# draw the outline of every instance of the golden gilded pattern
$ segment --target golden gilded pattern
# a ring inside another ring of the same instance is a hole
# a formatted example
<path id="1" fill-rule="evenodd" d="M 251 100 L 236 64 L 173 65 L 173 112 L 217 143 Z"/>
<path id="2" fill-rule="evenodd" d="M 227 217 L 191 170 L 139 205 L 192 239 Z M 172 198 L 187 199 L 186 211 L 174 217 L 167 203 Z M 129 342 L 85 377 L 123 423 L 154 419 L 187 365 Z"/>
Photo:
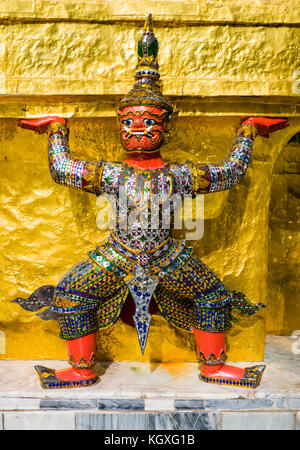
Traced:
<path id="1" fill-rule="evenodd" d="M 0 151 L 1 191 L 4 201 L 0 206 L 1 220 L 0 238 L 4 250 L 0 256 L 1 284 L 0 318 L 6 337 L 6 354 L 0 354 L 0 359 L 65 359 L 65 343 L 58 338 L 58 324 L 52 321 L 45 323 L 22 309 L 18 310 L 8 301 L 16 296 L 16 280 L 22 294 L 29 294 L 42 284 L 55 284 L 68 267 L 85 255 L 87 249 L 92 248 L 105 238 L 108 230 L 95 228 L 95 217 L 104 215 L 91 196 L 54 185 L 49 176 L 45 149 L 46 143 L 41 136 L 34 134 L 28 140 L 16 128 L 16 119 L 60 114 L 70 118 L 72 148 L 77 156 L 95 160 L 121 160 L 123 152 L 119 146 L 115 114 L 116 97 L 125 94 L 132 85 L 128 70 L 135 58 L 134 40 L 119 20 L 136 20 L 136 35 L 140 34 L 140 24 L 148 10 L 148 2 L 83 2 L 70 9 L 70 0 L 63 0 L 57 4 L 43 0 L 26 4 L 26 18 L 32 22 L 16 21 L 24 18 L 24 3 L 5 0 L 2 8 L 11 24 L 0 26 L 1 41 L 5 42 L 0 89 L 3 95 L 0 99 L 1 133 Z M 241 0 L 230 0 L 228 9 L 220 8 L 218 1 L 213 0 L 208 8 L 199 9 L 199 1 L 190 1 L 188 18 L 185 1 L 169 2 L 154 1 L 150 8 L 154 16 L 167 21 L 158 30 L 165 93 L 176 96 L 177 107 L 181 109 L 175 140 L 162 150 L 169 159 L 216 162 L 222 160 L 231 144 L 240 115 L 293 115 L 289 129 L 278 132 L 275 138 L 257 139 L 247 178 L 235 189 L 205 198 L 205 238 L 195 243 L 195 251 L 228 285 L 245 291 L 250 299 L 270 304 L 264 313 L 273 324 L 276 315 L 276 333 L 284 329 L 273 298 L 266 286 L 267 269 L 268 209 L 273 166 L 288 139 L 300 129 L 298 98 L 291 94 L 296 80 L 291 76 L 299 66 L 299 29 L 293 26 L 295 0 L 284 2 L 276 0 L 276 7 L 270 9 L 268 4 L 247 4 Z M 196 361 L 192 338 L 186 333 L 175 332 L 160 316 L 155 315 L 144 361 L 156 358 L 166 361 Z M 262 319 L 253 323 L 250 319 L 235 326 L 233 338 L 229 335 L 229 360 L 260 360 L 263 356 L 264 323 Z M 101 335 L 99 350 L 102 359 L 141 360 L 134 330 L 119 321 L 113 329 Z M 118 46 L 111 46 L 112 41 L 120 44 L 129 43 L 130 52 L 120 54 Z M 281 275 L 290 273 L 287 257 L 281 260 Z M 54 26 L 39 21 L 50 17 L 58 21 Z M 170 51 L 171 41 L 178 49 L 176 59 Z M 284 27 L 264 26 L 264 22 L 288 25 Z M 96 16 L 103 20 L 103 25 L 90 23 Z M 16 319 L 21 325 L 13 330 L 10 325 Z M 86 57 L 69 58 L 70 51 Z M 249 78 L 249 60 L 255 62 Z M 32 41 L 37 43 L 39 51 L 32 51 Z M 172 27 L 173 20 L 181 22 L 181 27 Z M 100 41 L 103 51 L 94 55 Z M 168 337 L 161 348 L 161 335 Z M 225 26 L 234 19 L 236 27 Z M 32 165 L 37 178 L 32 182 Z M 79 20 L 78 24 L 68 23 L 72 19 Z M 199 39 L 203 44 L 199 53 Z M 204 25 L 198 28 L 199 19 Z M 202 59 L 207 65 L 198 64 Z M 260 23 L 260 27 L 250 25 Z"/>
<path id="2" fill-rule="evenodd" d="M 66 308 L 80 306 L 81 303 L 78 299 L 77 301 L 67 296 L 58 296 L 54 295 L 53 299 L 53 303 L 52 303 L 54 307 L 61 307 Z"/>
<path id="3" fill-rule="evenodd" d="M 161 76 L 164 81 L 164 94 L 178 96 L 228 96 L 228 104 L 235 102 L 236 95 L 247 96 L 247 105 L 251 96 L 293 96 L 293 72 L 299 68 L 299 30 L 295 23 L 296 0 L 289 0 L 283 3 L 277 0 L 273 8 L 263 3 L 245 5 L 242 1 L 228 0 L 224 8 L 215 0 L 206 8 L 199 8 L 199 2 L 181 0 L 174 2 L 151 2 L 151 11 L 155 20 L 154 24 L 160 45 Z M 12 23 L 0 27 L 1 42 L 5 42 L 0 86 L 3 94 L 10 95 L 60 95 L 124 95 L 131 87 L 132 76 L 127 71 L 135 62 L 135 36 L 140 37 L 140 25 L 149 10 L 149 4 L 146 0 L 132 3 L 127 1 L 79 2 L 64 0 L 54 5 L 44 0 L 34 3 L 26 2 L 26 18 L 24 22 L 24 2 L 13 2 L 6 0 L 2 8 L 5 19 L 11 14 Z M 64 103 L 57 105 L 54 115 L 64 112 Z M 73 112 L 77 113 L 77 103 L 73 100 Z M 53 18 L 53 24 L 40 19 Z M 287 26 L 269 26 L 285 22 Z M 130 34 L 125 22 L 130 20 Z M 35 52 L 32 48 L 32 41 L 37 43 Z M 96 16 L 101 23 L 93 23 Z M 249 76 L 249 62 L 251 62 L 251 76 Z M 21 102 L 20 113 L 25 104 Z M 127 47 L 128 52 L 119 51 Z M 75 17 L 75 25 L 70 21 Z M 174 27 L 174 22 L 182 25 Z M 234 22 L 234 27 L 227 25 Z M 250 104 L 245 112 L 249 112 Z"/>
<path id="4" fill-rule="evenodd" d="M 208 359 L 201 351 L 199 354 L 199 362 L 203 364 L 211 365 L 215 365 L 222 364 L 226 362 L 227 358 L 223 349 L 218 359 L 214 353 L 211 353 L 208 357 Z"/>
<path id="5" fill-rule="evenodd" d="M 71 366 L 74 367 L 81 369 L 87 369 L 92 367 L 96 364 L 97 360 L 95 353 L 93 353 L 90 360 L 87 362 L 85 358 L 86 357 L 81 357 L 79 361 L 76 361 L 72 354 L 71 356 L 70 354 L 68 361 Z"/>
<path id="6" fill-rule="evenodd" d="M 82 175 L 83 190 L 88 192 L 95 193 L 99 196 L 100 192 L 99 185 L 97 184 L 98 180 L 98 178 L 97 180 L 99 170 L 98 165 L 99 164 L 91 162 L 87 162 L 85 163 L 84 164 L 84 168 L 87 172 Z"/>
<path id="7" fill-rule="evenodd" d="M 50 124 L 47 129 L 48 135 L 54 134 L 58 132 L 64 137 L 67 137 L 69 132 L 68 133 L 68 129 L 64 124 L 56 122 L 54 122 Z"/>
<path id="8" fill-rule="evenodd" d="M 194 192 L 197 194 L 204 193 L 202 194 L 207 193 L 208 190 L 210 185 L 210 175 L 209 171 L 206 167 L 205 165 L 199 165 L 191 163 L 189 163 L 189 168 L 190 168 L 193 179 L 193 184 Z"/>
<path id="9" fill-rule="evenodd" d="M 254 125 L 242 125 L 237 129 L 236 134 L 241 135 L 248 138 L 249 136 L 253 141 L 258 134 L 257 129 Z"/>

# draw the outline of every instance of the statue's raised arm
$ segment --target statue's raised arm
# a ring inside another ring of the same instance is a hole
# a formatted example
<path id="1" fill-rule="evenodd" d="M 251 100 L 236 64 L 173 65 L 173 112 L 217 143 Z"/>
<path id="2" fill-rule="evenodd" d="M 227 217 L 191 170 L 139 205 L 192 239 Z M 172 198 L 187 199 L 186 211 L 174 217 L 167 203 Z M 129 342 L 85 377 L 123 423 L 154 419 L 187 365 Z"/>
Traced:
<path id="1" fill-rule="evenodd" d="M 100 194 L 100 185 L 99 181 L 102 171 L 102 161 L 98 162 L 92 162 L 75 159 L 70 153 L 68 136 L 69 132 L 65 119 L 55 116 L 47 116 L 42 118 L 30 120 L 20 120 L 18 125 L 22 128 L 32 130 L 40 134 L 48 133 L 48 154 L 49 168 L 51 176 L 55 182 L 62 185 L 79 189 L 98 195 Z"/>
<path id="2" fill-rule="evenodd" d="M 255 138 L 258 135 L 265 137 L 269 137 L 269 133 L 282 129 L 288 126 L 288 121 L 284 119 L 280 119 L 261 117 L 252 117 L 241 121 L 241 125 L 237 131 L 232 147 L 228 155 L 221 163 L 211 164 L 190 164 L 190 168 L 193 176 L 193 189 L 194 193 L 204 193 L 215 192 L 229 189 L 237 184 L 245 174 L 248 167 Z"/>

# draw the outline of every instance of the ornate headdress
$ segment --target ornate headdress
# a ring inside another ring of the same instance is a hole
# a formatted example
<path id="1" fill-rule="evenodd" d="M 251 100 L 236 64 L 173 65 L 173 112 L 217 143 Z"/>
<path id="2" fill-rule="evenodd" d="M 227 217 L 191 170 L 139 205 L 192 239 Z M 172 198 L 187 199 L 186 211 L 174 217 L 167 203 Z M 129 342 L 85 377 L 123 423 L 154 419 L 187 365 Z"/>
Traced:
<path id="1" fill-rule="evenodd" d="M 162 94 L 159 82 L 160 75 L 158 71 L 159 65 L 157 59 L 158 50 L 159 46 L 152 27 L 152 15 L 149 14 L 144 26 L 143 34 L 138 43 L 138 63 L 136 67 L 135 77 L 136 81 L 133 87 L 125 97 L 119 103 L 119 109 L 129 106 L 136 105 L 147 105 L 160 107 L 168 111 L 170 116 L 173 112 L 173 107 L 167 98 Z"/>

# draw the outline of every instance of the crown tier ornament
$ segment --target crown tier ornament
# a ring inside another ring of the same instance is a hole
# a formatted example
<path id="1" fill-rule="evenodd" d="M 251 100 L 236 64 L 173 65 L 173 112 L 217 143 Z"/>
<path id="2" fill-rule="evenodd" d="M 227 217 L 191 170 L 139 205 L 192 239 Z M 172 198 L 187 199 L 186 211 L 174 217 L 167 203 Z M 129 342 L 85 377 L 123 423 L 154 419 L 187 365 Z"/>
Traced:
<path id="1" fill-rule="evenodd" d="M 144 26 L 143 34 L 138 43 L 137 51 L 138 53 L 138 62 L 134 78 L 137 80 L 133 87 L 125 97 L 119 102 L 119 109 L 135 105 L 142 105 L 157 106 L 168 111 L 170 115 L 173 113 L 173 107 L 167 98 L 162 94 L 159 79 L 160 79 L 159 68 L 157 57 L 159 46 L 152 27 L 152 15 L 149 14 Z"/>

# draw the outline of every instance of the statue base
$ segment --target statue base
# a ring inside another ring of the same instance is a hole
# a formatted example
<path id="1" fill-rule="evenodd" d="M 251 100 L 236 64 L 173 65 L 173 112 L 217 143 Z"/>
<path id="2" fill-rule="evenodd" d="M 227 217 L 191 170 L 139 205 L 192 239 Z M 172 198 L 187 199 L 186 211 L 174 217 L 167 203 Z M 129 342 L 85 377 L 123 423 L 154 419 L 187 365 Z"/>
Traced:
<path id="1" fill-rule="evenodd" d="M 199 363 L 164 364 L 153 362 L 99 362 L 95 367 L 101 382 L 87 388 L 47 390 L 41 388 L 34 366 L 38 363 L 59 369 L 65 367 L 65 361 L 0 361 L 0 429 L 15 430 L 101 429 L 106 430 L 178 430 L 281 429 L 300 429 L 300 360 L 299 343 L 290 336 L 267 336 L 265 354 L 266 369 L 260 385 L 255 389 L 248 389 L 204 383 L 199 378 Z M 246 367 L 247 363 L 234 363 L 241 367 Z"/>

